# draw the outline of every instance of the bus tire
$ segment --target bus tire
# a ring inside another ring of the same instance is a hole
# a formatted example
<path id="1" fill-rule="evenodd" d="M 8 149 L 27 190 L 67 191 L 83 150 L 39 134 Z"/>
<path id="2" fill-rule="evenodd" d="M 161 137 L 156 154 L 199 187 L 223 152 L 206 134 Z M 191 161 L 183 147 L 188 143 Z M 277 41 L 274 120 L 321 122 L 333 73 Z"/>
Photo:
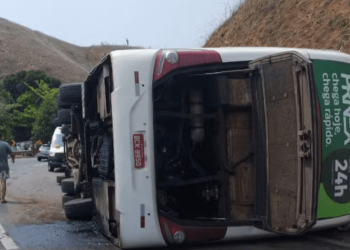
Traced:
<path id="1" fill-rule="evenodd" d="M 58 118 L 56 118 L 53 120 L 53 124 L 55 128 L 60 126 L 62 124 L 59 124 L 59 122 Z"/>
<path id="2" fill-rule="evenodd" d="M 61 95 L 59 92 L 57 99 L 59 109 L 60 108 L 69 108 L 71 107 L 71 103 L 67 102 L 61 100 Z"/>
<path id="3" fill-rule="evenodd" d="M 93 206 L 92 205 L 92 198 L 82 199 L 84 198 L 80 198 L 78 199 L 74 199 L 65 203 L 64 205 L 64 209 L 65 213 L 67 219 L 74 220 L 90 220 L 92 217 Z"/>
<path id="4" fill-rule="evenodd" d="M 62 180 L 68 178 L 65 176 L 56 176 L 56 182 L 59 184 L 61 184 Z"/>
<path id="5" fill-rule="evenodd" d="M 70 109 L 59 109 L 58 112 L 58 123 L 61 124 L 70 124 L 71 122 L 71 120 Z"/>
<path id="6" fill-rule="evenodd" d="M 72 84 L 67 84 L 61 85 L 59 89 L 60 93 L 59 92 L 61 102 L 63 102 L 71 104 L 81 104 L 81 91 L 82 93 L 81 87 L 81 83 L 70 83 Z"/>
<path id="7" fill-rule="evenodd" d="M 68 179 L 63 179 L 61 182 L 61 191 L 64 193 L 75 195 L 74 180 L 73 178 L 66 178 Z"/>
<path id="8" fill-rule="evenodd" d="M 66 202 L 79 198 L 75 196 L 76 195 L 64 194 L 62 197 L 62 206 L 64 209 L 64 205 Z"/>

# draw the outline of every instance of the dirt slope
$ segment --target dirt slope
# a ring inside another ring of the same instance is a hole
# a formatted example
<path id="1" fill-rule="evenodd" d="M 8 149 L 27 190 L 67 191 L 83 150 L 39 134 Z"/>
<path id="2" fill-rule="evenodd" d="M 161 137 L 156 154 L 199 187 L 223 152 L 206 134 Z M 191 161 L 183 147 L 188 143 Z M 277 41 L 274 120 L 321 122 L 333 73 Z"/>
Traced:
<path id="1" fill-rule="evenodd" d="M 40 32 L 34 31 L 25 27 L 1 18 L 0 19 L 0 81 L 6 76 L 24 70 L 43 70 L 49 75 L 57 78 L 64 82 L 84 81 L 88 73 L 101 59 L 104 55 L 113 50 L 131 48 L 126 46 L 103 46 L 81 47 L 68 43 L 46 35 Z"/>
<path id="2" fill-rule="evenodd" d="M 209 47 L 236 46 L 267 46 L 290 47 L 310 48 L 339 50 L 350 54 L 350 26 L 349 22 L 350 14 L 350 0 L 246 0 L 230 18 L 212 34 L 204 46 Z"/>

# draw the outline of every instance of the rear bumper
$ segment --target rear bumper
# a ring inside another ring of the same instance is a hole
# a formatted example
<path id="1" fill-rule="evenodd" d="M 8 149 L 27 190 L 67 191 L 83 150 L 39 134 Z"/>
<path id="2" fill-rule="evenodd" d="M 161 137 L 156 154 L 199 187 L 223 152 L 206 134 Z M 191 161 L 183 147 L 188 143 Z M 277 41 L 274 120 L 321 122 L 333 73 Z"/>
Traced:
<path id="1" fill-rule="evenodd" d="M 48 157 L 48 163 L 52 166 L 56 167 L 60 167 L 64 166 L 64 158 L 62 157 L 58 158 L 54 157 Z"/>
<path id="2" fill-rule="evenodd" d="M 40 158 L 44 158 L 48 159 L 49 157 L 48 153 L 47 155 L 43 154 L 37 154 L 37 157 Z"/>

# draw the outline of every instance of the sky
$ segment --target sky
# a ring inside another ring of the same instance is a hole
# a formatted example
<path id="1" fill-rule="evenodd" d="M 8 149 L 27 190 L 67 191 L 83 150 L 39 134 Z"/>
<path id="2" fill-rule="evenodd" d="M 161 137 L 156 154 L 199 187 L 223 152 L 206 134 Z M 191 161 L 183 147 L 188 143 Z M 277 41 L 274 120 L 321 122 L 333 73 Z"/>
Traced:
<path id="1" fill-rule="evenodd" d="M 232 10 L 243 0 L 120 0 L 101 0 L 97 1 L 87 0 L 29 0 L 0 0 L 0 17 L 76 45 L 83 46 L 99 45 L 103 44 L 125 45 L 127 38 L 130 46 L 141 46 L 147 48 L 172 48 L 199 47 L 203 46 L 210 33 L 229 17 Z"/>

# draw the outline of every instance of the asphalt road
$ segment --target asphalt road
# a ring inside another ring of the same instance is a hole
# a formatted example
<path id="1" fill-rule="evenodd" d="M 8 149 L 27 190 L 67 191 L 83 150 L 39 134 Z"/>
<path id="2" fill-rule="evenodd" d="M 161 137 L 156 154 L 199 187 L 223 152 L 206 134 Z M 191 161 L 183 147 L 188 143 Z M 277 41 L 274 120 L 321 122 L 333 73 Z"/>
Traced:
<path id="1" fill-rule="evenodd" d="M 7 180 L 7 193 L 6 198 L 9 203 L 0 204 L 0 250 L 19 249 L 72 249 L 76 250 L 91 249 L 118 249 L 106 239 L 96 230 L 91 222 L 87 221 L 80 222 L 74 221 L 68 221 L 65 217 L 61 202 L 61 187 L 56 181 L 56 176 L 65 174 L 57 168 L 54 172 L 48 172 L 47 161 L 38 162 L 36 158 L 18 158 L 14 164 L 10 163 L 10 179 Z"/>
<path id="2" fill-rule="evenodd" d="M 61 204 L 61 187 L 56 182 L 56 176 L 64 174 L 57 169 L 53 173 L 48 171 L 47 166 L 47 162 L 39 162 L 34 158 L 17 159 L 15 164 L 10 164 L 10 173 L 11 177 L 8 181 L 8 188 L 7 197 L 8 203 L 4 204 L 0 204 L 0 250 L 21 249 L 25 250 L 34 249 L 71 249 L 75 250 L 92 249 L 114 250 L 119 249 L 101 235 L 90 221 L 70 221 L 66 220 Z M 346 232 L 341 233 L 335 230 L 329 230 L 321 232 L 309 234 L 300 237 L 282 237 L 271 239 L 250 241 L 246 242 L 234 242 L 219 244 L 212 244 L 197 246 L 180 247 L 181 249 L 192 250 L 197 250 L 201 249 L 210 250 L 217 250 L 234 249 L 243 250 L 258 249 L 266 250 L 285 249 L 289 250 L 296 249 L 312 249 L 323 250 L 330 249 L 334 250 L 339 249 L 350 249 L 350 233 Z"/>

